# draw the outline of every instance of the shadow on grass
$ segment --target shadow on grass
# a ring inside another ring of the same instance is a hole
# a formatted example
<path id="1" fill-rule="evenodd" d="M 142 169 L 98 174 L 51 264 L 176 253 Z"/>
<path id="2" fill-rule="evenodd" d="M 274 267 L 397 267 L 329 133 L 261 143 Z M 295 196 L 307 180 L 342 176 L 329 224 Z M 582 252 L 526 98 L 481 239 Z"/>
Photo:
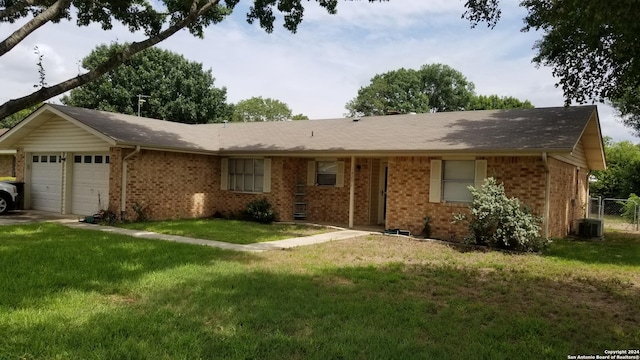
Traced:
<path id="1" fill-rule="evenodd" d="M 138 239 L 116 234 L 109 234 L 90 230 L 70 229 L 58 224 L 44 223 L 28 225 L 3 227 L 0 237 L 0 289 L 0 307 L 11 308 L 37 304 L 39 300 L 66 290 L 91 291 L 116 291 L 124 282 L 131 282 L 153 273 L 188 265 L 206 265 L 221 261 L 250 262 L 256 259 L 250 254 L 227 251 L 206 247 Z"/>
<path id="2" fill-rule="evenodd" d="M 603 264 L 640 267 L 640 234 L 611 231 L 605 234 L 604 240 L 563 239 L 554 241 L 551 245 L 548 250 L 544 252 L 545 255 L 565 260 L 577 261 L 589 264 Z"/>
<path id="3" fill-rule="evenodd" d="M 589 287 L 505 271 L 482 271 L 451 266 L 389 264 L 381 266 L 329 267 L 313 272 L 297 273 L 283 269 L 268 271 L 247 267 L 242 263 L 252 258 L 213 250 L 206 256 L 184 253 L 162 245 L 139 251 L 122 251 L 108 258 L 110 262 L 141 262 L 146 271 L 157 271 L 159 278 L 184 263 L 195 264 L 192 271 L 181 272 L 179 278 L 167 277 L 143 286 L 142 293 L 122 294 L 132 299 L 114 301 L 101 309 L 88 309 L 79 304 L 75 315 L 24 319 L 18 311 L 0 317 L 0 329 L 9 336 L 0 339 L 0 357 L 47 358 L 214 358 L 235 359 L 258 358 L 311 359 L 504 358 L 564 358 L 569 354 L 601 354 L 604 348 L 632 348 L 640 342 L 638 290 L 622 291 L 594 280 Z M 59 278 L 72 277 L 78 272 L 90 273 L 80 279 L 86 284 L 102 278 L 93 269 L 96 264 L 90 261 L 44 273 L 42 285 L 55 292 Z M 117 282 L 133 278 L 126 273 L 96 286 L 79 286 L 81 290 L 110 294 L 121 290 Z M 93 251 L 111 252 L 126 241 L 112 243 L 101 240 Z M 240 261 L 236 267 L 218 267 L 214 262 L 223 260 Z M 25 284 L 21 292 L 40 291 L 34 284 Z M 105 271 L 122 271 L 106 265 L 96 266 Z M 73 302 L 63 295 L 57 302 Z M 43 257 L 45 268 L 54 262 Z"/>

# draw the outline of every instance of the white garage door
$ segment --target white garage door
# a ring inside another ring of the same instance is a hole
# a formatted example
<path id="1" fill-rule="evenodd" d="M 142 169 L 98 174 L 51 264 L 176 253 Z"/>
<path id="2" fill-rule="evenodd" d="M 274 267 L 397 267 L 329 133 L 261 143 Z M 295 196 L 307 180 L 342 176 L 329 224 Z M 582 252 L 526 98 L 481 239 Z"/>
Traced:
<path id="1" fill-rule="evenodd" d="M 72 204 L 71 213 L 79 215 L 91 215 L 95 213 L 99 210 L 108 208 L 109 190 L 109 155 L 105 154 L 75 154 L 73 161 Z"/>
<path id="2" fill-rule="evenodd" d="M 62 173 L 62 166 L 59 155 L 55 154 L 32 154 L 31 185 L 31 209 L 57 212 L 61 212 Z"/>

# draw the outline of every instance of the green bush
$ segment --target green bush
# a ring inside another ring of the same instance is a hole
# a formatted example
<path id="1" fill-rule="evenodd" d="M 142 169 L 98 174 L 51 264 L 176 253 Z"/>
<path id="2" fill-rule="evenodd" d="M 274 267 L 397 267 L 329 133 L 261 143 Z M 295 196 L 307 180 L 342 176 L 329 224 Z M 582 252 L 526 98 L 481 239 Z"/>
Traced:
<path id="1" fill-rule="evenodd" d="M 262 198 L 248 203 L 244 212 L 243 216 L 245 220 L 266 224 L 272 223 L 276 219 L 276 215 L 275 211 L 271 207 L 271 205 L 266 198 Z"/>
<path id="2" fill-rule="evenodd" d="M 635 223 L 638 214 L 636 214 L 638 207 L 640 203 L 640 197 L 634 193 L 631 193 L 629 196 L 628 201 L 623 202 L 619 202 L 623 207 L 622 217 L 630 223 Z"/>
<path id="3" fill-rule="evenodd" d="M 466 243 L 485 245 L 500 248 L 524 251 L 539 251 L 549 243 L 548 239 L 539 238 L 541 218 L 536 216 L 516 198 L 509 198 L 505 195 L 503 184 L 497 184 L 495 178 L 488 178 L 482 187 L 476 188 L 472 186 L 468 187 L 474 199 L 470 205 L 470 215 L 458 214 L 454 215 L 454 222 L 468 221 L 470 235 L 465 239 Z"/>

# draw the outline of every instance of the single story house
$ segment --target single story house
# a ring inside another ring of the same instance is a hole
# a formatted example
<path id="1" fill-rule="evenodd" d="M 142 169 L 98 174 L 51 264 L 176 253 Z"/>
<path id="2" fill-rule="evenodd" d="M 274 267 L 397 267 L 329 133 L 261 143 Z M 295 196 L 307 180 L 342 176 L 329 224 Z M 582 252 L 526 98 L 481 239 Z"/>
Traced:
<path id="1" fill-rule="evenodd" d="M 420 233 L 428 215 L 433 238 L 461 239 L 468 230 L 451 222 L 453 214 L 465 211 L 471 196 L 466 186 L 482 184 L 486 177 L 494 177 L 505 186 L 506 194 L 518 198 L 544 219 L 543 236 L 562 237 L 574 230 L 575 220 L 584 217 L 588 200 L 588 173 L 606 168 L 597 106 L 556 107 L 529 109 L 453 112 L 285 122 L 209 124 L 193 125 L 58 105 L 46 104 L 0 137 L 0 149 L 16 149 L 16 178 L 25 182 L 25 207 L 68 214 L 86 215 L 108 208 L 125 218 L 135 218 L 134 207 L 146 207 L 152 219 L 203 217 L 239 211 L 250 201 L 264 197 L 273 205 L 282 221 L 303 220 L 352 226 L 377 225 Z"/>
<path id="2" fill-rule="evenodd" d="M 15 177 L 15 157 L 16 151 L 14 150 L 0 149 L 0 178 L 9 177 Z M 0 136 L 9 130 L 9 129 L 0 128 Z"/>

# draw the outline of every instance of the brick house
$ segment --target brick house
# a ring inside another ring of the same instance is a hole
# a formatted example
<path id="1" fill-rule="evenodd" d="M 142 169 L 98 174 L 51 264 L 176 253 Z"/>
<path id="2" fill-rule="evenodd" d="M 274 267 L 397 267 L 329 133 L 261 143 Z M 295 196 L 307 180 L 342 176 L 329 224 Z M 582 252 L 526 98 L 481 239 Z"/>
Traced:
<path id="1" fill-rule="evenodd" d="M 0 149 L 0 178 L 7 177 L 15 177 L 15 150 L 4 150 Z M 9 129 L 0 128 L 0 136 L 9 130 Z"/>
<path id="2" fill-rule="evenodd" d="M 457 112 L 311 121 L 191 125 L 85 109 L 46 104 L 0 138 L 0 149 L 16 149 L 16 178 L 25 182 L 25 207 L 78 215 L 90 214 L 101 208 L 108 208 L 126 218 L 134 217 L 133 205 L 145 205 L 152 219 L 199 217 L 239 211 L 251 200 L 266 197 L 275 208 L 281 221 L 300 220 L 349 226 L 380 225 L 420 233 L 427 215 L 430 219 L 433 238 L 461 239 L 467 228 L 451 224 L 452 214 L 466 210 L 470 196 L 466 186 L 481 184 L 489 175 L 504 184 L 507 194 L 518 198 L 544 219 L 544 235 L 562 237 L 572 231 L 576 219 L 584 217 L 588 196 L 588 176 L 590 171 L 604 169 L 606 165 L 597 110 L 596 106 Z"/>

